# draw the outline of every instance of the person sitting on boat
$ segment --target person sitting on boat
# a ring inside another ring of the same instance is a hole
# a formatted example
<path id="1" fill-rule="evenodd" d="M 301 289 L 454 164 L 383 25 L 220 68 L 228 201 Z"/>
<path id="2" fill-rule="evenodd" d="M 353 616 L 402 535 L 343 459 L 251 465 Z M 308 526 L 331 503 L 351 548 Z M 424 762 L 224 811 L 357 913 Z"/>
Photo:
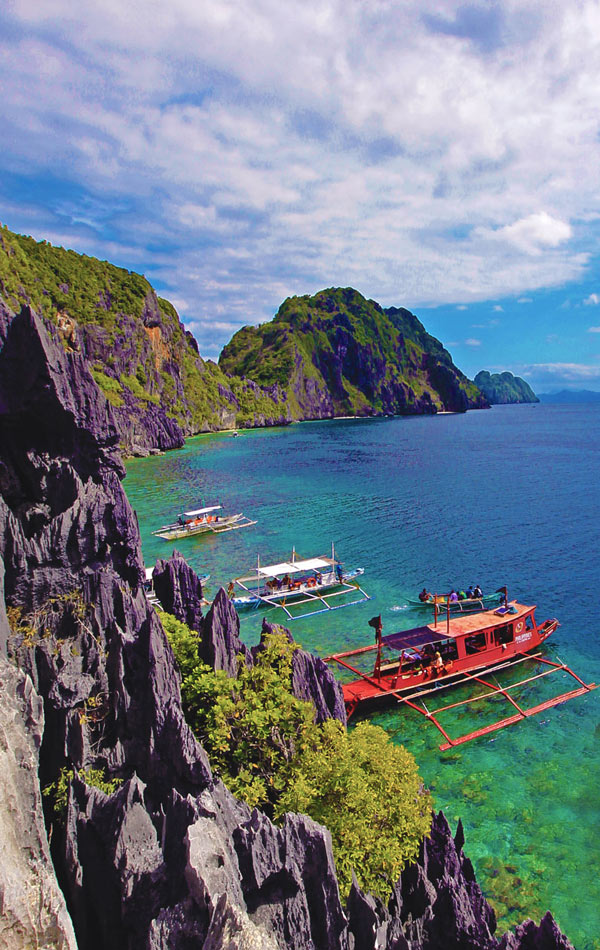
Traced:
<path id="1" fill-rule="evenodd" d="M 467 596 L 464 590 L 459 590 L 457 593 L 457 597 L 459 601 L 465 600 Z"/>
<path id="2" fill-rule="evenodd" d="M 457 603 L 459 598 L 457 592 L 453 588 L 448 598 L 448 602 L 451 603 Z"/>
<path id="3" fill-rule="evenodd" d="M 432 599 L 432 594 L 424 587 L 422 591 L 421 591 L 419 595 L 419 599 L 422 603 L 426 603 Z"/>
<path id="4" fill-rule="evenodd" d="M 483 596 L 481 587 L 477 584 L 474 589 L 473 594 L 474 598 L 480 598 Z"/>
<path id="5" fill-rule="evenodd" d="M 283 576 L 282 582 L 282 586 L 286 587 L 289 589 L 291 581 L 290 575 L 287 573 Z"/>
<path id="6" fill-rule="evenodd" d="M 467 590 L 466 593 L 466 598 L 469 599 L 473 599 L 474 597 L 474 590 L 472 585 L 470 585 Z"/>
<path id="7" fill-rule="evenodd" d="M 436 650 L 434 656 L 434 670 L 436 675 L 439 676 L 444 672 L 444 663 L 441 655 L 439 651 L 440 650 Z"/>

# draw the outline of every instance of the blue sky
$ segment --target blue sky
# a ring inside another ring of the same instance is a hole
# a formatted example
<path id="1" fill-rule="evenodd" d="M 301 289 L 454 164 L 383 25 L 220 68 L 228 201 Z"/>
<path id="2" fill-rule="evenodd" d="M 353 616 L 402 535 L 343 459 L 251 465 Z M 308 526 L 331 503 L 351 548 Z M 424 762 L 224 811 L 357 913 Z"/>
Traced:
<path id="1" fill-rule="evenodd" d="M 270 319 L 286 296 L 313 293 L 327 286 L 352 286 L 385 306 L 406 306 L 449 348 L 458 366 L 472 377 L 479 369 L 513 371 L 541 392 L 567 387 L 600 390 L 600 69 L 600 3 L 596 0 L 504 0 L 464 3 L 435 0 L 286 0 L 178 0 L 164 1 L 8 0 L 0 13 L 0 63 L 3 141 L 0 153 L 0 220 L 10 228 L 140 271 L 172 302 L 197 338 L 202 356 L 215 359 L 237 327 Z"/>

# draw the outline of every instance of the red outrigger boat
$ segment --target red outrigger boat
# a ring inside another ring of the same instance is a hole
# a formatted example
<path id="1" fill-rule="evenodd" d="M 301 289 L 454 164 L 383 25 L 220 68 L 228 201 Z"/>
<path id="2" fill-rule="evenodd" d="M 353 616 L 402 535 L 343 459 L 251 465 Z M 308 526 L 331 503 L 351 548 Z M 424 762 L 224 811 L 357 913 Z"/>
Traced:
<path id="1" fill-rule="evenodd" d="M 381 616 L 368 622 L 377 630 L 374 644 L 326 657 L 326 662 L 335 662 L 359 678 L 342 685 L 348 718 L 356 711 L 392 699 L 404 704 L 422 714 L 439 729 L 445 739 L 439 749 L 445 750 L 522 720 L 596 688 L 594 683 L 586 684 L 567 665 L 543 658 L 538 649 L 559 626 L 558 619 L 549 619 L 539 626 L 534 619 L 535 607 L 509 601 L 504 587 L 504 606 L 470 615 L 452 616 L 447 612 L 445 618 L 439 620 L 436 608 L 434 623 L 386 636 L 382 635 Z M 437 714 L 491 696 L 502 696 L 513 708 L 512 715 L 456 738 L 451 738 L 438 720 Z M 561 670 L 573 677 L 580 685 L 572 690 L 551 698 L 533 707 L 522 708 L 509 693 L 512 689 Z M 486 693 L 430 710 L 424 700 L 446 687 L 468 684 L 486 687 Z M 489 679 L 495 672 L 532 660 L 545 668 L 505 688 Z M 363 673 L 354 664 L 359 657 L 368 659 L 369 653 L 375 653 L 373 672 Z"/>

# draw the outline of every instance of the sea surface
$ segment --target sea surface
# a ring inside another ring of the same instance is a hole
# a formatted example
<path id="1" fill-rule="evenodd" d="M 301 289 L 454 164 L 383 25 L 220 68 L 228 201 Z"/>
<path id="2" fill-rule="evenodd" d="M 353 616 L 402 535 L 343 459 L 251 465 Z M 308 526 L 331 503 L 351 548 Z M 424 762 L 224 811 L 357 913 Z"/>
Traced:
<path id="1" fill-rule="evenodd" d="M 364 567 L 363 586 L 371 601 L 288 623 L 297 641 L 320 656 L 373 642 L 368 619 L 381 613 L 386 634 L 422 623 L 422 609 L 407 604 L 424 587 L 440 592 L 478 582 L 486 593 L 506 584 L 511 597 L 537 606 L 537 620 L 557 616 L 561 625 L 545 647 L 546 658 L 566 663 L 587 682 L 600 682 L 600 405 L 536 404 L 430 417 L 314 422 L 281 428 L 199 436 L 188 441 L 182 450 L 128 463 L 125 489 L 138 516 L 146 565 L 178 548 L 197 571 L 210 573 L 206 596 L 261 563 L 282 562 L 294 549 L 304 558 L 330 553 L 332 543 L 346 567 Z M 465 826 L 465 852 L 473 862 L 479 883 L 498 913 L 498 934 L 531 915 L 537 922 L 548 908 L 578 950 L 600 949 L 600 689 L 447 752 L 440 752 L 441 734 L 419 714 L 402 707 L 389 707 L 371 717 L 416 756 L 423 778 L 454 828 L 460 816 Z M 179 512 L 220 501 L 227 512 L 243 512 L 259 522 L 254 526 L 220 535 L 165 542 L 150 534 Z M 514 711 L 501 699 L 464 705 L 439 716 L 452 736 L 458 736 Z M 561 672 L 522 685 L 511 695 L 527 707 L 579 685 Z M 240 632 L 248 644 L 258 642 L 263 609 L 244 613 Z M 529 678 L 544 669 L 534 662 L 525 664 L 519 678 Z M 284 620 L 271 610 L 270 620 Z"/>

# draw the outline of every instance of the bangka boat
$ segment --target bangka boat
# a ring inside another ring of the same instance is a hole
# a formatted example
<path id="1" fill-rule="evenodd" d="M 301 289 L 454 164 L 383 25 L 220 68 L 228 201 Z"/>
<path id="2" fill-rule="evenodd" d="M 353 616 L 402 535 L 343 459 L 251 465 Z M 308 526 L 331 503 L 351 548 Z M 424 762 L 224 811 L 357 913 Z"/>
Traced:
<path id="1" fill-rule="evenodd" d="M 322 556 L 305 559 L 298 558 L 294 549 L 290 560 L 270 565 L 261 565 L 259 556 L 256 569 L 253 573 L 236 578 L 229 584 L 229 592 L 232 602 L 237 609 L 264 606 L 281 608 L 290 620 L 352 605 L 371 599 L 355 580 L 364 573 L 363 567 L 345 572 L 340 561 L 336 559 L 334 546 L 332 545 L 331 557 Z M 299 611 L 295 615 L 292 610 L 306 604 L 310 605 L 316 609 Z M 235 594 L 236 586 L 242 590 L 243 594 Z M 336 597 L 342 598 L 339 602 L 329 603 Z"/>
<path id="2" fill-rule="evenodd" d="M 467 597 L 453 601 L 449 600 L 450 594 L 441 595 L 431 594 L 429 598 L 425 600 L 418 598 L 408 598 L 407 603 L 411 606 L 417 606 L 423 608 L 434 609 L 436 604 L 440 607 L 448 608 L 453 612 L 479 611 L 496 604 L 500 604 L 504 595 L 501 589 L 478 597 Z"/>
<path id="3" fill-rule="evenodd" d="M 257 523 L 240 513 L 222 516 L 214 513 L 222 510 L 222 506 L 218 504 L 181 513 L 175 523 L 161 527 L 161 528 L 151 533 L 165 540 L 173 540 L 204 533 L 217 534 L 253 525 Z"/>
<path id="4" fill-rule="evenodd" d="M 422 715 L 440 730 L 445 740 L 439 747 L 444 750 L 490 733 L 597 688 L 595 683 L 586 683 L 565 664 L 544 658 L 538 649 L 560 624 L 557 619 L 549 619 L 538 625 L 534 616 L 536 607 L 508 601 L 505 588 L 505 603 L 500 607 L 469 615 L 439 617 L 437 607 L 434 622 L 412 629 L 383 636 L 380 616 L 368 621 L 376 630 L 376 643 L 326 657 L 326 662 L 335 663 L 358 677 L 342 685 L 348 718 L 356 711 L 390 700 L 405 704 Z M 496 722 L 483 726 L 457 738 L 451 738 L 437 718 L 440 713 L 488 697 L 502 697 L 513 707 L 512 714 Z M 572 690 L 546 700 L 533 707 L 523 708 L 510 694 L 511 690 L 555 672 L 563 672 L 574 678 L 579 685 Z M 467 684 L 485 688 L 484 694 L 430 709 L 424 701 L 444 688 Z M 539 664 L 542 671 L 504 687 L 497 682 L 494 673 L 527 661 Z M 371 672 L 361 671 L 356 665 L 375 656 Z"/>

